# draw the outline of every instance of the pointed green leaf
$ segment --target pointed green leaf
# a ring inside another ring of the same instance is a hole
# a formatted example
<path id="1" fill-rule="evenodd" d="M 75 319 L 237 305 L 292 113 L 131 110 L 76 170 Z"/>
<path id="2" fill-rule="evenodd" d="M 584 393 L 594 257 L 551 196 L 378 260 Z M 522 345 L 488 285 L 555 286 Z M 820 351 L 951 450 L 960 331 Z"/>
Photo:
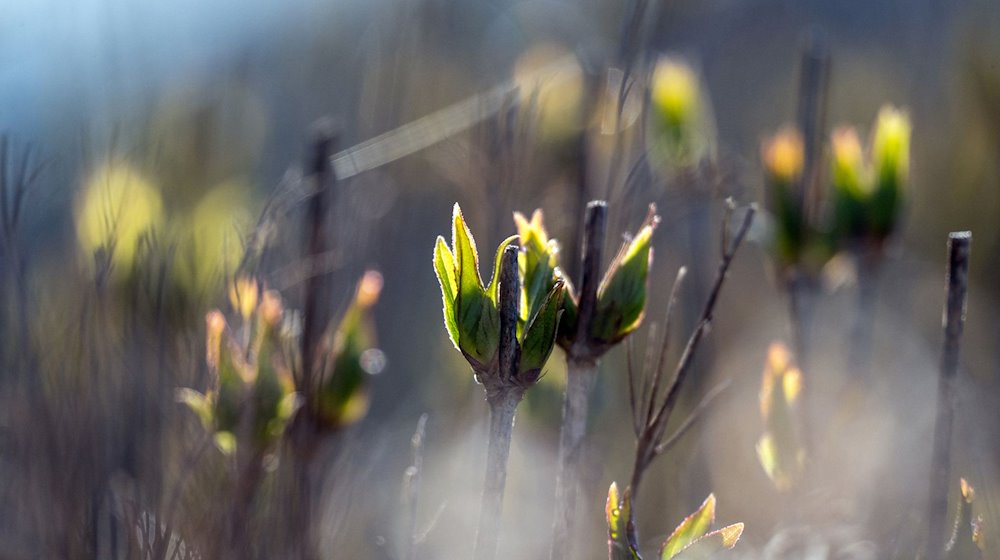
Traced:
<path id="1" fill-rule="evenodd" d="M 525 381 L 533 382 L 537 379 L 541 369 L 549 357 L 554 347 L 564 294 L 563 283 L 557 282 L 541 304 L 538 311 L 526 327 L 521 347 L 519 374 Z"/>
<path id="2" fill-rule="evenodd" d="M 683 520 L 664 543 L 659 554 L 661 560 L 668 560 L 672 558 L 683 549 L 706 533 L 714 521 L 716 501 L 714 494 L 710 494 L 699 508 L 699 509 Z"/>
<path id="3" fill-rule="evenodd" d="M 458 289 L 455 310 L 458 345 L 461 351 L 480 364 L 485 364 L 492 360 L 498 344 L 499 321 L 495 306 L 483 287 L 478 270 L 478 254 L 474 240 L 463 218 L 460 207 L 456 204 L 454 208 L 453 231 L 453 246 L 456 265 Z"/>
<path id="4" fill-rule="evenodd" d="M 478 253 L 475 242 L 464 219 L 459 205 L 456 203 L 454 207 L 453 220 L 453 236 L 452 243 L 458 274 L 459 295 L 474 291 L 483 292 L 483 284 L 479 275 L 478 260 Z"/>
<path id="5" fill-rule="evenodd" d="M 744 523 L 737 523 L 707 534 L 691 543 L 671 558 L 678 560 L 707 560 L 720 551 L 733 548 L 742 534 L 744 527 Z"/>
<path id="6" fill-rule="evenodd" d="M 653 225 L 645 225 L 631 242 L 621 256 L 608 271 L 598 290 L 598 298 L 597 307 L 590 333 L 593 338 L 609 343 L 617 342 L 641 324 L 646 301 L 648 273 L 652 258 L 651 241 L 653 230 Z"/>
<path id="7" fill-rule="evenodd" d="M 435 271 L 442 293 L 444 319 L 449 338 L 457 350 L 459 348 L 458 341 L 459 337 L 457 328 L 455 306 L 458 288 L 458 282 L 456 274 L 454 258 L 443 237 L 439 236 L 435 245 L 434 260 Z"/>

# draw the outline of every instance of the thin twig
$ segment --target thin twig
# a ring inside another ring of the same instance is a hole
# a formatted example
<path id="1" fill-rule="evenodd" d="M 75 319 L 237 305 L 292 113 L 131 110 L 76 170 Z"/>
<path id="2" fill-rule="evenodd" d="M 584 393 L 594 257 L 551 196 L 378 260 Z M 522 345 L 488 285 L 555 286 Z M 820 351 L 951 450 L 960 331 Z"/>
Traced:
<path id="1" fill-rule="evenodd" d="M 676 430 L 662 442 L 653 449 L 656 456 L 672 448 L 680 439 L 701 417 L 704 412 L 716 399 L 728 389 L 731 384 L 731 380 L 725 380 L 711 389 L 702 399 L 695 408 Z"/>
<path id="2" fill-rule="evenodd" d="M 407 520 L 408 524 L 406 535 L 406 552 L 404 558 L 408 560 L 414 560 L 416 553 L 416 547 L 418 543 L 417 524 L 417 519 L 423 463 L 423 450 L 426 433 L 426 424 L 429 414 L 423 413 L 418 420 L 416 429 L 411 439 L 412 464 L 406 471 L 406 491 L 405 498 L 408 516 Z"/>
<path id="3" fill-rule="evenodd" d="M 958 369 L 959 348 L 965 320 L 969 260 L 972 237 L 970 231 L 950 233 L 948 244 L 949 255 L 946 287 L 947 299 L 943 317 L 944 339 L 941 357 L 936 421 L 935 425 L 928 510 L 928 527 L 927 556 L 929 560 L 939 560 L 943 559 L 950 480 L 951 435 L 955 412 L 955 387 Z"/>
<path id="4" fill-rule="evenodd" d="M 652 420 L 653 408 L 652 404 L 658 401 L 659 388 L 665 371 L 665 365 L 669 347 L 669 343 L 673 312 L 678 298 L 678 292 L 685 279 L 687 272 L 686 267 L 681 267 L 678 271 L 672 288 L 665 315 L 665 330 L 658 363 L 654 373 L 652 386 L 648 401 L 650 405 L 646 412 L 645 423 L 648 425 Z M 729 223 L 728 220 L 723 223 Z"/>

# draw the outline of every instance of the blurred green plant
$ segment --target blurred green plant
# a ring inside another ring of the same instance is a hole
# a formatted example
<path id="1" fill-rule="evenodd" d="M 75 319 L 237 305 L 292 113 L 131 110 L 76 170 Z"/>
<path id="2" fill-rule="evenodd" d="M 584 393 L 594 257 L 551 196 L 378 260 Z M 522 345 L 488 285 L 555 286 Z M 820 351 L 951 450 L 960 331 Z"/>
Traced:
<path id="1" fill-rule="evenodd" d="M 841 244 L 854 244 L 868 242 L 880 245 L 896 230 L 903 205 L 909 170 L 911 123 L 905 112 L 887 105 L 880 110 L 871 139 L 870 161 L 866 161 L 857 132 L 853 127 L 842 127 L 835 130 L 831 138 L 832 154 L 832 167 L 831 174 L 834 199 L 834 230 Z"/>
<path id="2" fill-rule="evenodd" d="M 806 453 L 802 443 L 801 426 L 799 415 L 800 397 L 803 382 L 800 370 L 793 365 L 791 353 L 783 343 L 775 342 L 769 348 L 760 394 L 760 408 L 765 430 L 757 445 L 758 458 L 766 473 L 778 490 L 783 491 L 792 490 L 801 479 L 806 460 Z"/>
<path id="3" fill-rule="evenodd" d="M 710 118 L 707 100 L 698 75 L 690 65 L 676 57 L 663 56 L 656 63 L 651 74 L 649 87 L 650 105 L 649 118 L 650 126 L 648 132 L 653 153 L 667 170 L 676 170 L 691 166 L 712 155 L 713 150 Z"/>
<path id="4" fill-rule="evenodd" d="M 295 409 L 296 401 L 289 358 L 285 350 L 291 334 L 282 325 L 284 310 L 280 297 L 275 291 L 263 291 L 260 302 L 249 316 L 245 342 L 239 342 L 230 330 L 222 313 L 216 309 L 207 315 L 207 361 L 211 378 L 210 388 L 204 393 L 186 388 L 178 389 L 178 400 L 187 405 L 195 412 L 206 430 L 212 434 L 219 449 L 230 455 L 241 446 L 247 446 L 251 456 L 261 456 L 273 447 Z M 243 296 L 247 301 L 253 298 L 247 289 Z M 252 306 L 244 303 L 243 310 Z"/>

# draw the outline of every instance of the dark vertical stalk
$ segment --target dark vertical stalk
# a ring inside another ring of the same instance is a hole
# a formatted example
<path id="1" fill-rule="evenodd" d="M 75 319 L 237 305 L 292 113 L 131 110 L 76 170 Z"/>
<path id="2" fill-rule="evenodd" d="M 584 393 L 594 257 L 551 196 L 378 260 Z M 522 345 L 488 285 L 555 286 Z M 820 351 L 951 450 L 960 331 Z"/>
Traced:
<path id="1" fill-rule="evenodd" d="M 830 66 L 830 57 L 824 42 L 816 31 L 807 38 L 802 56 L 797 121 L 803 140 L 804 161 L 800 183 L 795 191 L 800 214 L 806 232 L 813 231 L 818 218 L 821 196 L 819 181 L 822 155 L 821 144 L 824 137 Z M 809 383 L 808 378 L 812 369 L 811 342 L 814 312 L 818 297 L 817 281 L 809 271 L 796 267 L 787 286 L 793 347 L 798 361 L 807 377 L 806 388 L 802 398 L 804 402 L 803 427 L 804 445 L 809 450 L 813 444 L 812 426 L 814 422 L 809 413 L 816 410 L 815 404 L 810 404 L 813 384 Z"/>
<path id="2" fill-rule="evenodd" d="M 308 203 L 304 244 L 307 249 L 306 258 L 309 272 L 306 282 L 303 306 L 303 320 L 301 344 L 302 360 L 302 387 L 311 389 L 312 376 L 316 349 L 321 334 L 329 319 L 325 278 L 316 272 L 314 260 L 329 253 L 331 243 L 326 222 L 333 204 L 336 177 L 329 156 L 336 151 L 336 137 L 332 123 L 324 120 L 314 125 L 311 142 L 305 164 L 305 176 L 312 184 L 314 192 Z"/>
<path id="3" fill-rule="evenodd" d="M 928 505 L 928 526 L 927 559 L 932 560 L 943 560 L 948 503 L 951 439 L 956 405 L 955 400 L 955 386 L 958 368 L 959 349 L 965 318 L 969 260 L 972 237 L 970 231 L 949 233 L 948 249 L 949 253 L 946 286 L 947 299 L 943 317 L 944 339 L 940 365 L 940 373 L 930 481 L 930 499 Z"/>
<path id="4" fill-rule="evenodd" d="M 326 277 L 317 270 L 316 260 L 329 255 L 332 244 L 328 223 L 335 196 L 336 176 L 329 157 L 336 151 L 336 135 L 333 123 L 327 119 L 314 124 L 305 163 L 305 179 L 311 183 L 314 192 L 308 202 L 304 243 L 307 251 L 305 258 L 308 270 L 303 303 L 303 322 L 300 352 L 302 366 L 299 390 L 304 393 L 306 402 L 312 402 L 307 393 L 316 390 L 313 377 L 321 336 L 330 319 L 330 305 Z M 292 538 L 291 546 L 301 558 L 312 558 L 312 478 L 309 462 L 315 451 L 316 435 L 311 422 L 303 422 L 295 435 L 295 442 L 299 448 L 293 463 L 294 474 L 292 498 L 293 510 L 290 517 L 291 527 L 298 538 Z"/>
<path id="5" fill-rule="evenodd" d="M 607 219 L 607 204 L 602 201 L 592 201 L 587 207 L 581 244 L 581 280 L 576 331 L 573 344 L 568 355 L 567 386 L 564 401 L 558 460 L 553 528 L 553 537 L 549 556 L 553 560 L 571 557 L 575 522 L 577 515 L 576 500 L 579 489 L 579 472 L 589 406 L 589 397 L 596 378 L 597 360 L 591 354 L 589 346 L 589 329 L 595 308 Z"/>
<path id="6" fill-rule="evenodd" d="M 513 424 L 517 406 L 523 396 L 524 388 L 517 384 L 516 376 L 519 359 L 519 350 L 516 335 L 516 330 L 520 301 L 520 280 L 518 268 L 518 246 L 512 244 L 505 249 L 501 259 L 499 294 L 500 336 L 498 354 L 498 370 L 494 376 L 483 376 L 493 380 L 487 388 L 487 401 L 490 408 L 490 425 L 488 439 L 488 448 L 479 524 L 477 532 L 474 556 L 476 560 L 492 560 L 496 557 Z"/>

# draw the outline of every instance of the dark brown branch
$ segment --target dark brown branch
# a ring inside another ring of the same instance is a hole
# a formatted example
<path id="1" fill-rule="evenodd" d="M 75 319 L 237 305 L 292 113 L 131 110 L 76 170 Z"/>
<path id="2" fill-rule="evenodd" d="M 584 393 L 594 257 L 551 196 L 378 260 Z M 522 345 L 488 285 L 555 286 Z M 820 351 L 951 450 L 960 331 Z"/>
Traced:
<path id="1" fill-rule="evenodd" d="M 518 258 L 519 246 L 512 243 L 505 248 L 501 258 L 501 266 L 499 280 L 499 288 L 498 307 L 500 327 L 499 340 L 499 377 L 503 384 L 509 384 L 516 378 L 520 352 L 517 340 L 517 324 L 519 316 L 520 296 L 521 287 L 518 266 Z"/>
<path id="2" fill-rule="evenodd" d="M 944 556 L 944 550 L 950 481 L 951 435 L 955 412 L 955 389 L 958 367 L 959 348 L 964 326 L 968 283 L 968 271 L 972 237 L 970 231 L 950 233 L 948 243 L 949 255 L 946 288 L 947 298 L 944 313 L 944 339 L 941 357 L 936 421 L 935 425 L 928 510 L 928 531 L 927 556 L 929 560 L 941 560 Z"/>
<path id="3" fill-rule="evenodd" d="M 597 292 L 600 281 L 600 269 L 607 222 L 607 204 L 598 200 L 588 203 L 586 213 L 581 251 L 581 276 L 576 330 L 573 346 L 570 350 L 570 359 L 579 359 L 589 355 L 589 339 L 590 325 L 596 306 Z"/>
<path id="4" fill-rule="evenodd" d="M 333 200 L 336 177 L 329 157 L 336 149 L 336 136 L 331 123 L 326 120 L 316 124 L 305 164 L 305 172 L 308 179 L 315 183 L 315 195 L 310 199 L 307 210 L 305 238 L 304 242 L 308 252 L 307 259 L 330 252 L 330 243 L 326 223 Z M 302 388 L 312 390 L 312 378 L 316 351 L 319 339 L 329 319 L 327 312 L 325 278 L 321 275 L 311 275 L 306 282 L 303 306 L 303 321 L 301 343 L 302 369 Z"/>
<path id="5" fill-rule="evenodd" d="M 802 57 L 798 111 L 799 128 L 803 138 L 804 160 L 800 187 L 797 191 L 798 201 L 801 213 L 810 222 L 816 219 L 820 201 L 819 184 L 819 175 L 822 139 L 825 132 L 825 125 L 830 66 L 830 56 L 823 39 L 815 33 L 808 37 Z"/>

